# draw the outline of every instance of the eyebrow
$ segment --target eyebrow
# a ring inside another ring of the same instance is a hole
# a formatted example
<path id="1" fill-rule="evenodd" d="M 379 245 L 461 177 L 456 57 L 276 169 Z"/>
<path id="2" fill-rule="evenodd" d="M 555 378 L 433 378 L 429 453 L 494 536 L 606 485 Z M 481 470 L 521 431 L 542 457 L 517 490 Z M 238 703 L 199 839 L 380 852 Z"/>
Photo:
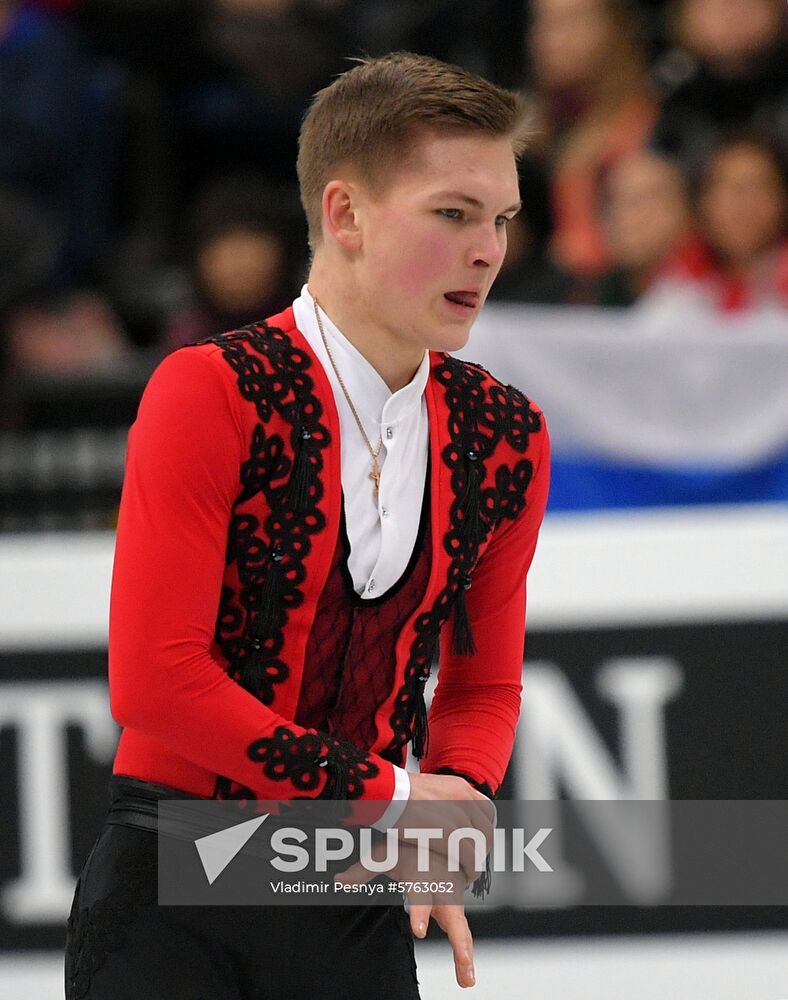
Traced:
<path id="1" fill-rule="evenodd" d="M 479 200 L 459 191 L 444 191 L 436 193 L 433 197 L 435 200 L 442 199 L 449 199 L 461 201 L 475 208 L 484 210 L 484 204 Z M 520 210 L 523 202 L 519 201 L 517 203 L 502 211 L 507 212 L 515 212 Z"/>

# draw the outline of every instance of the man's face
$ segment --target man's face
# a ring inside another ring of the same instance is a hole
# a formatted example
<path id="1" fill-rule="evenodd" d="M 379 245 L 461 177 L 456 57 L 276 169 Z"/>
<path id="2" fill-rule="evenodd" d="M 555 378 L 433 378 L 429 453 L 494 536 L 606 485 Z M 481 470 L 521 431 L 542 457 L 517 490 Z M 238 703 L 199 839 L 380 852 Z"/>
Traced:
<path id="1" fill-rule="evenodd" d="M 533 18 L 529 41 L 535 75 L 540 85 L 549 90 L 592 85 L 617 41 L 611 21 L 600 0 L 537 0 L 532 5 Z"/>
<path id="2" fill-rule="evenodd" d="M 500 268 L 506 249 L 506 219 L 513 217 L 519 206 L 518 180 L 511 143 L 507 138 L 429 133 L 418 141 L 405 166 L 390 178 L 383 191 L 376 196 L 362 196 L 359 214 L 362 242 L 357 264 L 357 277 L 367 314 L 390 335 L 411 345 L 450 352 L 462 348 Z"/>
<path id="3" fill-rule="evenodd" d="M 678 12 L 683 40 L 693 53 L 725 70 L 735 73 L 741 71 L 752 58 L 772 47 L 780 36 L 783 29 L 786 4 L 781 5 L 773 0 L 684 0 Z"/>
<path id="4" fill-rule="evenodd" d="M 702 227 L 709 242 L 727 261 L 744 266 L 751 265 L 759 255 L 779 242 L 784 232 L 786 212 L 786 200 L 783 186 L 777 167 L 768 155 L 757 147 L 742 143 L 719 152 L 714 159 L 699 204 Z"/>
<path id="5" fill-rule="evenodd" d="M 689 223 L 689 206 L 680 171 L 671 162 L 647 151 L 641 151 L 622 161 L 612 172 L 608 182 L 609 198 L 606 222 L 610 243 L 616 262 L 626 267 L 639 268 L 650 268 L 659 264 L 683 234 Z"/>

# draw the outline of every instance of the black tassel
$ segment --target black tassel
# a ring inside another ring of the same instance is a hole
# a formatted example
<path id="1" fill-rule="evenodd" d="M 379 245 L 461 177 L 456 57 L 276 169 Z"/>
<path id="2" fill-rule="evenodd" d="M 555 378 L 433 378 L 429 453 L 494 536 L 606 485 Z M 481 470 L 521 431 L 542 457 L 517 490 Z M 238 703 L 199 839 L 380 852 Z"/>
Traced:
<path id="1" fill-rule="evenodd" d="M 440 631 L 436 636 L 432 655 L 431 660 L 431 665 L 438 665 L 440 661 Z"/>
<path id="2" fill-rule="evenodd" d="M 414 697 L 415 701 L 414 710 L 412 744 L 412 751 L 415 758 L 420 759 L 427 754 L 429 746 L 429 737 L 426 704 L 424 694 L 427 679 L 429 675 L 419 676 L 418 685 Z"/>
<path id="3" fill-rule="evenodd" d="M 453 635 L 452 640 L 452 652 L 456 655 L 475 655 L 477 651 L 473 637 L 471 625 L 469 620 L 465 598 L 465 592 L 470 589 L 472 581 L 470 576 L 466 575 L 462 580 L 458 594 L 455 601 Z"/>
<path id="4" fill-rule="evenodd" d="M 466 488 L 461 505 L 463 515 L 460 527 L 460 534 L 465 542 L 471 544 L 478 544 L 484 536 L 484 529 L 481 514 L 481 492 L 480 473 L 478 463 L 478 452 L 469 449 L 466 453 Z"/>
<path id="5" fill-rule="evenodd" d="M 260 650 L 262 646 L 262 641 L 256 638 L 252 642 L 252 651 L 244 668 L 241 683 L 242 687 L 257 697 L 262 687 L 263 679 L 263 666 L 261 661 Z"/>
<path id="6" fill-rule="evenodd" d="M 281 575 L 280 566 L 283 556 L 280 548 L 276 544 L 271 550 L 271 559 L 267 568 L 261 591 L 260 606 L 255 624 L 254 633 L 251 644 L 252 652 L 244 669 L 242 681 L 242 686 L 256 697 L 263 685 L 264 670 L 262 662 L 262 650 L 265 638 L 270 635 L 280 606 Z"/>
<path id="7" fill-rule="evenodd" d="M 299 433 L 296 448 L 296 454 L 293 464 L 293 468 L 288 486 L 288 497 L 295 510 L 302 511 L 306 510 L 309 500 L 310 476 L 310 467 L 308 443 L 312 436 L 309 430 L 302 426 Z"/>
<path id="8" fill-rule="evenodd" d="M 347 799 L 348 791 L 348 777 L 345 762 L 336 754 L 329 750 L 325 756 L 318 759 L 319 766 L 327 768 L 327 781 L 320 798 L 340 800 Z"/>
<path id="9" fill-rule="evenodd" d="M 490 891 L 492 875 L 490 854 L 487 854 L 485 870 L 472 884 L 472 893 L 474 898 L 481 899 Z"/>
<path id="10" fill-rule="evenodd" d="M 268 637 L 272 629 L 276 615 L 280 607 L 281 573 L 281 565 L 284 555 L 279 544 L 275 543 L 271 550 L 270 559 L 261 591 L 260 606 L 257 621 L 256 635 L 260 638 Z"/>

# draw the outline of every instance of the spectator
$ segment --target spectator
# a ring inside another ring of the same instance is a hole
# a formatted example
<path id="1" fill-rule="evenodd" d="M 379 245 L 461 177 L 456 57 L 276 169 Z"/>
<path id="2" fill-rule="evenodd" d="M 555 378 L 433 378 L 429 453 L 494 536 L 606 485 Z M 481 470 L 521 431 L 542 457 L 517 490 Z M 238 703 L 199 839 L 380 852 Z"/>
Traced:
<path id="1" fill-rule="evenodd" d="M 788 214 L 788 169 L 776 143 L 755 134 L 731 135 L 721 142 L 711 154 L 700 176 L 698 201 L 701 238 L 685 252 L 671 275 L 670 282 L 690 284 L 699 299 L 723 312 L 735 312 L 754 307 L 773 305 L 788 307 L 788 232 L 785 227 Z"/>
<path id="2" fill-rule="evenodd" d="M 462 3 L 434 0 L 353 0 L 350 14 L 353 45 L 349 52 L 364 52 L 374 56 L 400 50 L 424 53 L 473 71 L 500 85 L 516 88 L 522 80 L 522 47 L 517 41 L 523 37 L 525 6 L 506 0 L 476 0 Z"/>
<path id="3" fill-rule="evenodd" d="M 507 225 L 507 253 L 497 279 L 491 290 L 490 299 L 552 304 L 559 304 L 572 300 L 574 282 L 572 276 L 552 260 L 548 247 L 555 227 L 550 200 L 549 180 L 542 164 L 536 157 L 524 156 L 518 166 L 522 209 Z"/>
<path id="4" fill-rule="evenodd" d="M 0 273 L 0 325 L 2 329 L 4 362 L 12 372 L 71 374 L 108 366 L 127 356 L 126 338 L 104 296 L 82 287 L 93 278 L 92 270 L 110 237 L 109 198 L 113 178 L 112 81 L 97 69 L 68 25 L 49 11 L 10 0 L 0 0 Z"/>
<path id="5" fill-rule="evenodd" d="M 343 44 L 347 38 L 345 22 L 349 0 L 213 0 L 213 12 L 208 21 L 208 43 L 232 72 L 262 104 L 273 103 L 281 114 L 294 113 L 297 130 L 305 101 L 331 72 L 341 67 Z"/>
<path id="6" fill-rule="evenodd" d="M 209 0 L 78 0 L 70 5 L 75 9 L 72 16 L 94 53 L 130 67 L 136 73 L 155 75 L 173 89 L 200 77 L 203 72 L 204 53 L 199 50 L 198 41 L 202 33 Z M 67 0 L 58 0 L 63 7 Z"/>
<path id="7" fill-rule="evenodd" d="M 348 67 L 345 57 L 352 48 L 349 41 L 350 21 L 348 13 L 349 0 L 207 0 L 199 6 L 202 12 L 200 38 L 201 57 L 211 69 L 181 94 L 179 112 L 184 140 L 193 156 L 185 164 L 187 181 L 194 190 L 206 183 L 206 179 L 226 168 L 227 149 L 233 147 L 233 162 L 248 169 L 264 161 L 267 173 L 283 182 L 295 181 L 292 165 L 296 155 L 296 141 L 302 115 L 310 96 L 333 75 Z M 202 173 L 195 173 L 195 166 L 205 165 Z"/>
<path id="8" fill-rule="evenodd" d="M 670 270 L 683 247 L 691 237 L 691 210 L 685 178 L 674 161 L 645 150 L 634 154 L 616 166 L 608 179 L 603 213 L 614 266 L 596 282 L 592 296 L 594 303 L 605 306 L 629 306 L 634 304 L 666 270 Z"/>
<path id="9" fill-rule="evenodd" d="M 106 299 L 98 292 L 81 291 L 40 303 L 26 303 L 13 312 L 6 324 L 10 368 L 12 373 L 22 373 L 70 377 L 94 373 L 110 372 L 128 364 L 132 356 L 124 331 Z"/>
<path id="10" fill-rule="evenodd" d="M 733 128 L 751 125 L 777 132 L 784 153 L 788 152 L 788 76 L 785 69 L 788 56 L 785 0 L 679 0 L 672 31 L 676 47 L 660 64 L 656 76 L 668 93 L 652 139 L 655 146 L 681 159 L 689 167 L 696 168 L 719 139 Z"/>
<path id="11" fill-rule="evenodd" d="M 35 6 L 50 9 L 62 13 L 71 13 L 80 6 L 81 0 L 32 0 L 28 6 Z"/>
<path id="12" fill-rule="evenodd" d="M 40 293 L 53 278 L 63 246 L 64 234 L 51 215 L 34 200 L 12 186 L 0 184 L 0 325 L 13 309 L 27 299 Z"/>
<path id="13" fill-rule="evenodd" d="M 636 10 L 627 0 L 535 0 L 529 39 L 540 131 L 552 171 L 556 229 L 552 244 L 557 261 L 574 272 L 587 275 L 600 274 L 609 263 L 609 249 L 598 216 L 598 203 L 604 176 L 617 162 L 645 145 L 653 127 L 658 108 L 645 74 L 646 56 L 639 34 Z"/>
<path id="14" fill-rule="evenodd" d="M 23 203 L 33 204 L 36 217 L 44 217 L 49 232 L 60 241 L 51 279 L 62 287 L 76 287 L 105 246 L 109 224 L 109 195 L 113 173 L 113 136 L 111 124 L 111 81 L 100 75 L 69 27 L 54 14 L 9 0 L 0 0 L 0 185 Z"/>
<path id="15" fill-rule="evenodd" d="M 300 274 L 292 247 L 304 243 L 298 222 L 297 199 L 270 186 L 264 177 L 250 173 L 237 173 L 214 182 L 199 196 L 194 209 L 187 252 L 190 281 L 189 299 L 171 316 L 164 333 L 162 346 L 166 352 L 214 334 L 233 329 L 280 310 L 300 286 Z"/>

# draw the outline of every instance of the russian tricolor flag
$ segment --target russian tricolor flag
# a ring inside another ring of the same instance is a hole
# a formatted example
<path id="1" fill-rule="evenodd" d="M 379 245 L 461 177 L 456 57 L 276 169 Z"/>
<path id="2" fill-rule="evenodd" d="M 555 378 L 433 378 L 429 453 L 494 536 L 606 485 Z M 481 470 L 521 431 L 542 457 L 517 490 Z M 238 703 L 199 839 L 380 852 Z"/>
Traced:
<path id="1" fill-rule="evenodd" d="M 726 317 L 661 301 L 627 310 L 488 304 L 460 356 L 484 365 L 497 377 L 521 389 L 541 406 L 547 417 L 553 448 L 550 511 L 788 500 L 788 315 L 776 307 L 741 316 Z"/>

